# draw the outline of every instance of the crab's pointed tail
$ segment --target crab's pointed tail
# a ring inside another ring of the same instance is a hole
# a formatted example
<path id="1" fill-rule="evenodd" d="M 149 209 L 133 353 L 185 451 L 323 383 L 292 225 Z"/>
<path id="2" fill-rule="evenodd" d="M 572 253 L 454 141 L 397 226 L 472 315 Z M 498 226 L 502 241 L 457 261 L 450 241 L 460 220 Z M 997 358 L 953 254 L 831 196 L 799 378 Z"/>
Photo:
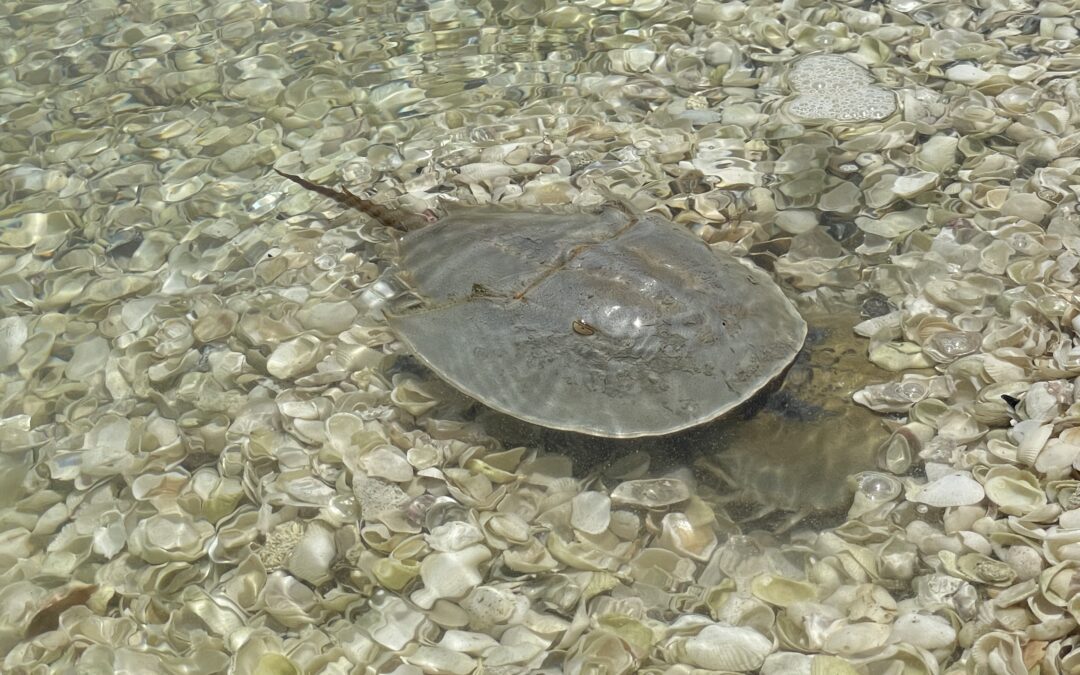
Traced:
<path id="1" fill-rule="evenodd" d="M 407 232 L 424 226 L 429 222 L 425 217 L 403 213 L 390 209 L 371 201 L 363 199 L 343 188 L 339 190 L 316 184 L 298 176 L 286 173 L 274 168 L 275 172 L 305 188 L 331 198 L 342 205 L 356 210 L 369 216 L 385 226 Z"/>

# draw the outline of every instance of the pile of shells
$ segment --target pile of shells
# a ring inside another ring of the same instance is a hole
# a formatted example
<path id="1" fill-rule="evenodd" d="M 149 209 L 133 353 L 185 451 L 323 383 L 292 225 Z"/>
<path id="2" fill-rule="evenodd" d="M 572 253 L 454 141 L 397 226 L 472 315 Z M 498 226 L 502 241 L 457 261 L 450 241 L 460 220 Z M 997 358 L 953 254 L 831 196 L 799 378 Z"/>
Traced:
<path id="1" fill-rule="evenodd" d="M 1034 2 L 597 0 L 478 3 L 444 0 L 412 5 L 229 0 L 109 4 L 13 2 L 0 20 L 0 379 L 0 651 L 4 673 L 685 673 L 705 671 L 838 675 L 1080 672 L 1080 179 L 1080 46 L 1076 0 Z M 770 269 L 805 305 L 856 296 L 876 299 L 855 331 L 888 380 L 855 391 L 852 402 L 882 414 L 893 431 L 875 452 L 878 470 L 837 478 L 835 490 L 852 490 L 848 514 L 828 527 L 806 519 L 784 534 L 747 526 L 694 471 L 642 451 L 609 457 L 587 471 L 554 446 L 506 442 L 465 399 L 415 364 L 386 326 L 381 309 L 403 289 L 382 256 L 393 233 L 273 174 L 271 164 L 417 214 L 455 202 L 590 208 L 616 198 L 684 225 L 716 249 L 747 257 L 768 248 Z"/>

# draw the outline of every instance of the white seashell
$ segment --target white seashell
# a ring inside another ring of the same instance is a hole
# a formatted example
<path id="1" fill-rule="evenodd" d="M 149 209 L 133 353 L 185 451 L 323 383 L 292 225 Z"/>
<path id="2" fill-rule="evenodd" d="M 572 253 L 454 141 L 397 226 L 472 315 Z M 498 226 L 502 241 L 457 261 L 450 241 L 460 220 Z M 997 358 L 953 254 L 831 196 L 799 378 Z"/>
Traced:
<path id="1" fill-rule="evenodd" d="M 1036 471 L 1051 478 L 1065 478 L 1071 468 L 1080 468 L 1076 466 L 1080 461 L 1080 445 L 1069 442 L 1061 438 L 1050 440 L 1035 459 L 1034 467 Z"/>
<path id="2" fill-rule="evenodd" d="M 26 322 L 22 317 L 12 316 L 0 320 L 0 370 L 17 363 L 24 353 L 23 346 L 27 340 L 29 333 Z"/>
<path id="3" fill-rule="evenodd" d="M 436 600 L 443 598 L 458 598 L 464 596 L 479 585 L 483 578 L 478 567 L 492 558 L 492 552 L 484 545 L 475 545 L 457 551 L 444 553 L 440 552 L 430 553 L 420 564 L 420 574 L 425 586 L 412 594 L 412 600 L 423 609 L 430 609 Z"/>
<path id="4" fill-rule="evenodd" d="M 1069 529 L 1080 529 L 1080 509 L 1075 509 L 1063 512 L 1059 518 L 1058 523 L 1062 528 Z"/>
<path id="5" fill-rule="evenodd" d="M 403 452 L 399 449 L 392 446 L 383 445 L 375 448 L 358 459 L 355 464 L 365 472 L 369 477 L 381 479 L 397 483 L 409 482 L 413 477 L 413 468 Z"/>
<path id="6" fill-rule="evenodd" d="M 446 631 L 437 646 L 474 655 L 478 655 L 490 648 L 497 646 L 499 642 L 487 634 L 450 629 Z"/>
<path id="7" fill-rule="evenodd" d="M 310 304 L 300 309 L 296 314 L 296 319 L 305 329 L 319 332 L 326 336 L 336 335 L 350 329 L 359 312 L 351 303 L 344 301 L 338 302 L 320 302 Z"/>
<path id="8" fill-rule="evenodd" d="M 811 675 L 812 656 L 795 652 L 775 652 L 766 658 L 760 670 L 760 675 Z"/>
<path id="9" fill-rule="evenodd" d="M 712 624 L 706 626 L 695 636 L 683 639 L 675 649 L 680 657 L 690 665 L 706 669 L 726 671 L 745 672 L 760 668 L 767 657 L 775 648 L 772 641 L 753 629 L 740 627 Z"/>
<path id="10" fill-rule="evenodd" d="M 451 521 L 432 528 L 430 533 L 423 538 L 435 551 L 446 552 L 459 551 L 482 542 L 484 538 L 480 529 L 470 523 L 461 521 Z"/>
<path id="11" fill-rule="evenodd" d="M 925 504 L 936 507 L 947 507 L 962 506 L 979 503 L 986 495 L 983 486 L 971 476 L 970 472 L 964 471 L 959 471 L 944 475 L 924 485 L 909 485 L 906 496 L 909 501 Z"/>
<path id="12" fill-rule="evenodd" d="M 363 612 L 355 620 L 355 626 L 365 632 L 373 640 L 387 650 L 397 651 L 402 649 L 414 639 L 419 629 L 427 620 L 424 614 L 411 607 L 399 597 L 383 592 L 377 592 L 370 601 L 370 611 Z"/>
<path id="13" fill-rule="evenodd" d="M 913 197 L 935 185 L 939 178 L 937 173 L 922 171 L 919 171 L 901 176 L 896 179 L 891 187 L 892 192 L 899 197 L 906 199 Z"/>
<path id="14" fill-rule="evenodd" d="M 494 586 L 480 586 L 475 588 L 462 600 L 458 604 L 468 613 L 470 624 L 475 628 L 480 629 L 498 624 L 518 623 L 517 619 L 528 611 L 530 603 L 528 598 L 515 594 L 506 588 Z"/>
<path id="15" fill-rule="evenodd" d="M 320 342 L 316 337 L 304 335 L 281 343 L 272 351 L 266 362 L 267 372 L 274 377 L 285 380 L 292 379 L 309 371 L 314 366 L 318 359 Z"/>
<path id="16" fill-rule="evenodd" d="M 1038 478 L 1032 473 L 1010 466 L 999 466 L 988 471 L 983 483 L 986 496 L 999 507 L 1002 512 L 1011 515 L 1026 515 L 1035 509 L 1046 505 L 1048 501 L 1045 490 L 1040 486 Z"/>
<path id="17" fill-rule="evenodd" d="M 611 517 L 611 500 L 607 494 L 594 491 L 586 491 L 575 496 L 571 502 L 571 510 L 570 523 L 576 529 L 591 534 L 597 535 L 606 531 L 610 523 Z"/>
<path id="18" fill-rule="evenodd" d="M 682 555 L 688 556 L 703 562 L 707 561 L 718 544 L 716 533 L 712 526 L 712 518 L 705 522 L 696 523 L 689 518 L 687 514 L 678 512 L 666 514 L 661 523 L 661 534 L 658 545 Z"/>
<path id="19" fill-rule="evenodd" d="M 945 70 L 945 77 L 950 80 L 956 82 L 969 85 L 977 85 L 991 78 L 991 74 L 973 65 L 965 63 L 961 63 L 950 67 Z"/>
<path id="20" fill-rule="evenodd" d="M 1054 528 L 1047 533 L 1043 542 L 1043 549 L 1047 560 L 1053 564 L 1063 563 L 1074 567 L 1080 567 L 1080 530 L 1058 528 Z"/>
<path id="21" fill-rule="evenodd" d="M 1018 443 L 1017 458 L 1023 465 L 1030 465 L 1034 464 L 1053 432 L 1053 424 L 1040 424 L 1038 420 L 1023 420 L 1015 425 L 1012 430 L 1012 434 Z"/>
<path id="22" fill-rule="evenodd" d="M 476 659 L 453 650 L 434 646 L 422 645 L 406 656 L 401 657 L 403 662 L 421 669 L 426 673 L 435 673 L 453 675 L 467 675 L 473 672 L 477 666 Z"/>
<path id="23" fill-rule="evenodd" d="M 317 586 L 331 579 L 330 569 L 336 555 L 336 549 L 333 532 L 327 527 L 316 520 L 308 525 L 285 565 L 286 569 L 298 578 Z"/>
<path id="24" fill-rule="evenodd" d="M 128 543 L 129 551 L 151 564 L 158 564 L 173 561 L 191 562 L 200 558 L 206 553 L 206 547 L 215 529 L 208 521 L 195 520 L 183 513 L 175 513 L 157 514 L 139 521 L 131 532 Z"/>
<path id="25" fill-rule="evenodd" d="M 824 651 L 842 656 L 854 656 L 866 654 L 875 651 L 886 643 L 891 631 L 890 626 L 883 624 L 872 622 L 849 623 L 844 620 L 834 625 L 827 633 L 822 647 Z"/>

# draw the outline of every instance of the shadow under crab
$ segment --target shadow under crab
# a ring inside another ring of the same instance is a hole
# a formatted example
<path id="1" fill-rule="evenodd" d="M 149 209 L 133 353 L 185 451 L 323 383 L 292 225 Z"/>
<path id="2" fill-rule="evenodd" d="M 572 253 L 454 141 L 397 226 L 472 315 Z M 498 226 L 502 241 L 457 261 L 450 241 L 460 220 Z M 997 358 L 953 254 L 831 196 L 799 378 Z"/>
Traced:
<path id="1" fill-rule="evenodd" d="M 853 494 L 846 478 L 876 468 L 876 449 L 890 436 L 887 418 L 852 401 L 853 391 L 888 378 L 888 374 L 867 360 L 866 345 L 851 329 L 862 319 L 853 308 L 832 308 L 834 312 L 805 311 L 809 327 L 806 343 L 787 372 L 772 385 L 725 419 L 675 434 L 644 439 L 601 439 L 529 425 L 501 414 L 484 411 L 478 416 L 491 435 L 509 443 L 539 447 L 571 457 L 579 470 L 602 480 L 618 480 L 615 470 L 632 453 L 648 465 L 648 475 L 658 475 L 690 465 L 697 480 L 697 494 L 707 501 L 719 504 L 745 529 L 762 529 L 780 533 L 809 520 L 817 527 L 844 518 Z"/>

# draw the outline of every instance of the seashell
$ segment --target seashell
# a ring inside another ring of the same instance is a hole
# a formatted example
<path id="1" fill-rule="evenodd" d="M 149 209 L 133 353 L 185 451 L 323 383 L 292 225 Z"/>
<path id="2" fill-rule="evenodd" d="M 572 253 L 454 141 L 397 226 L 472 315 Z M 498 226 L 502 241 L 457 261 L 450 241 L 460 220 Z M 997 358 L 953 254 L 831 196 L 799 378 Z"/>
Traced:
<path id="1" fill-rule="evenodd" d="M 986 496 L 983 486 L 971 476 L 970 472 L 964 471 L 955 471 L 942 476 L 923 485 L 909 483 L 906 492 L 906 498 L 910 501 L 940 508 L 960 506 L 978 503 L 983 500 Z"/>
<path id="2" fill-rule="evenodd" d="M 676 639 L 670 648 L 673 655 L 681 661 L 699 668 L 722 671 L 747 672 L 760 668 L 768 655 L 774 651 L 775 647 L 772 641 L 756 631 L 748 628 L 711 624 L 705 626 L 698 634 L 691 637 Z"/>
<path id="3" fill-rule="evenodd" d="M 896 97 L 887 90 L 872 85 L 874 79 L 870 72 L 843 56 L 836 54 L 817 54 L 801 58 L 789 71 L 788 78 L 791 88 L 799 94 L 786 105 L 786 112 L 805 121 L 860 121 L 884 119 L 897 111 Z"/>
<path id="4" fill-rule="evenodd" d="M 616 486 L 611 493 L 611 498 L 613 503 L 620 506 L 633 506 L 641 508 L 656 510 L 661 509 L 681 503 L 690 498 L 690 492 L 688 486 L 682 480 L 671 478 L 625 481 Z"/>
<path id="5" fill-rule="evenodd" d="M 258 605 L 261 610 L 285 626 L 296 629 L 322 619 L 323 610 L 319 607 L 317 595 L 302 582 L 285 573 L 279 571 L 267 575 Z"/>
<path id="6" fill-rule="evenodd" d="M 413 560 L 401 560 L 394 558 L 380 558 L 372 567 L 372 574 L 381 586 L 392 591 L 400 592 L 408 586 L 420 573 L 420 563 Z"/>
<path id="7" fill-rule="evenodd" d="M 480 543 L 484 538 L 480 529 L 469 522 L 457 521 L 452 521 L 432 528 L 430 534 L 424 536 L 424 539 L 433 550 L 443 552 L 450 552 L 459 551 Z"/>
<path id="8" fill-rule="evenodd" d="M 1080 561 L 1080 530 L 1067 529 L 1063 527 L 1053 528 L 1045 534 L 1043 541 L 1043 549 L 1048 562 L 1054 563 L 1071 561 L 1075 562 Z"/>
<path id="9" fill-rule="evenodd" d="M 876 453 L 878 466 L 882 469 L 898 475 L 906 473 L 925 445 L 934 436 L 934 429 L 928 425 L 917 422 L 910 422 L 894 431 L 890 437 L 877 448 Z"/>
<path id="10" fill-rule="evenodd" d="M 211 537 L 214 533 L 214 527 L 206 521 L 196 521 L 182 513 L 159 513 L 138 521 L 129 536 L 128 547 L 133 554 L 152 564 L 158 564 L 173 561 L 191 562 L 205 555 L 207 546 Z"/>
<path id="11" fill-rule="evenodd" d="M 517 623 L 530 607 L 528 598 L 516 595 L 505 587 L 485 585 L 472 589 L 466 597 L 458 603 L 468 614 L 470 626 L 477 630 L 484 631 L 496 625 Z"/>
<path id="12" fill-rule="evenodd" d="M 687 556 L 703 562 L 707 561 L 718 544 L 716 533 L 712 526 L 714 518 L 698 518 L 692 519 L 689 514 L 679 513 L 667 513 L 661 521 L 661 533 L 658 541 L 659 545 L 678 554 Z M 704 509 L 709 508 L 702 505 Z"/>
<path id="13" fill-rule="evenodd" d="M 359 503 L 362 518 L 368 521 L 372 521 L 381 516 L 402 507 L 409 499 L 408 495 L 396 485 L 368 477 L 360 472 L 354 476 L 353 491 Z"/>
<path id="14" fill-rule="evenodd" d="M 492 637 L 483 633 L 451 629 L 446 631 L 438 643 L 439 647 L 477 656 L 500 643 Z"/>
<path id="15" fill-rule="evenodd" d="M 386 445 L 382 445 L 374 448 L 357 459 L 354 464 L 354 471 L 358 469 L 369 477 L 397 483 L 409 482 L 413 477 L 413 467 L 402 451 L 394 447 Z"/>
<path id="16" fill-rule="evenodd" d="M 957 359 L 974 353 L 978 351 L 982 342 L 982 334 L 971 331 L 940 331 L 929 337 L 923 344 L 923 351 L 938 363 L 949 363 Z"/>
<path id="17" fill-rule="evenodd" d="M 446 673 L 450 675 L 468 675 L 474 671 L 478 664 L 477 660 L 466 654 L 437 646 L 422 645 L 406 656 L 402 655 L 402 661 L 427 673 Z"/>
<path id="18" fill-rule="evenodd" d="M 1016 577 L 1016 573 L 1010 566 L 1003 562 L 978 553 L 968 553 L 958 556 L 948 551 L 940 551 L 939 555 L 946 570 L 954 575 L 975 583 L 1003 587 L 1011 585 Z"/>
<path id="19" fill-rule="evenodd" d="M 266 362 L 267 372 L 274 377 L 284 380 L 292 379 L 307 372 L 313 368 L 319 357 L 320 347 L 320 341 L 312 336 L 305 335 L 280 343 L 271 353 Z"/>
<path id="20" fill-rule="evenodd" d="M 597 535 L 607 531 L 611 518 L 611 500 L 606 494 L 593 491 L 588 491 L 577 494 L 571 501 L 571 513 L 570 524 L 576 529 L 591 534 Z"/>
<path id="21" fill-rule="evenodd" d="M 763 574 L 753 578 L 751 582 L 751 593 L 759 599 L 773 605 L 786 608 L 795 603 L 816 601 L 818 597 L 818 590 L 811 584 L 769 574 Z"/>
<path id="22" fill-rule="evenodd" d="M 1025 515 L 1038 508 L 1047 504 L 1048 500 L 1046 493 L 1035 476 L 1029 472 L 1013 467 L 1006 467 L 991 468 L 983 481 L 986 495 L 1002 512 L 1012 515 Z"/>
<path id="23" fill-rule="evenodd" d="M 848 662 L 840 658 L 824 654 L 815 654 L 810 660 L 809 675 L 857 675 L 860 671 Z"/>
<path id="24" fill-rule="evenodd" d="M 1001 631 L 991 631 L 978 638 L 970 648 L 973 661 L 981 668 L 990 669 L 993 662 L 1003 672 L 1016 672 L 1021 673 L 1028 670 L 1023 661 L 1022 651 L 1018 636 Z"/>
<path id="25" fill-rule="evenodd" d="M 877 412 L 906 412 L 915 404 L 927 397 L 931 391 L 929 383 L 918 378 L 906 375 L 898 382 L 868 385 L 854 394 L 852 398 L 857 403 Z"/>
<path id="26" fill-rule="evenodd" d="M 26 322 L 23 318 L 16 316 L 0 319 L 0 368 L 4 369 L 19 362 L 25 353 L 24 346 L 29 338 L 29 330 Z"/>
<path id="27" fill-rule="evenodd" d="M 482 531 L 489 546 L 498 549 L 506 549 L 512 546 L 527 544 L 530 540 L 531 529 L 527 521 L 515 513 L 507 512 L 488 512 L 480 515 L 479 522 Z"/>
<path id="28" fill-rule="evenodd" d="M 421 628 L 427 621 L 424 614 L 412 608 L 403 600 L 389 593 L 377 590 L 370 600 L 370 611 L 361 613 L 353 622 L 356 627 L 361 630 L 380 646 L 385 649 L 395 651 L 401 650 L 414 639 Z"/>
<path id="29" fill-rule="evenodd" d="M 544 545 L 533 538 L 525 544 L 506 550 L 503 554 L 503 562 L 508 568 L 521 573 L 535 573 L 548 572 L 557 568 L 559 564 Z"/>
<path id="30" fill-rule="evenodd" d="M 760 675 L 812 675 L 812 661 L 815 657 L 795 652 L 781 651 L 770 654 L 765 660 L 760 670 Z M 849 675 L 841 671 L 823 670 L 813 675 Z"/>
<path id="31" fill-rule="evenodd" d="M 833 625 L 826 633 L 822 647 L 824 651 L 841 656 L 855 656 L 868 654 L 882 647 L 887 641 L 891 632 L 890 626 L 872 622 L 866 622 L 852 623 L 842 620 Z"/>
<path id="32" fill-rule="evenodd" d="M 898 606 L 896 602 L 886 589 L 876 584 L 860 584 L 853 588 L 850 599 L 847 603 L 847 609 L 848 619 L 852 621 L 861 621 L 865 620 L 882 624 L 891 624 L 896 616 Z M 842 597 L 847 597 L 846 589 L 839 589 L 828 598 L 827 602 L 834 604 Z"/>
<path id="33" fill-rule="evenodd" d="M 284 566 L 293 576 L 317 586 L 331 579 L 330 568 L 336 556 L 336 549 L 333 532 L 322 523 L 314 522 L 307 526 L 293 549 Z"/>
<path id="34" fill-rule="evenodd" d="M 1017 439 L 1018 443 L 1016 458 L 1021 464 L 1029 466 L 1034 464 L 1053 433 L 1053 424 L 1039 424 L 1038 419 L 1020 421 L 1012 428 L 1012 435 Z"/>
<path id="35" fill-rule="evenodd" d="M 443 598 L 461 598 L 478 586 L 483 578 L 478 567 L 492 558 L 492 552 L 485 546 L 478 544 L 450 552 L 435 552 L 425 557 L 420 566 L 420 574 L 425 586 L 412 593 L 411 598 L 420 608 L 430 609 L 436 600 Z"/>
<path id="36" fill-rule="evenodd" d="M 586 675 L 600 666 L 604 671 L 614 673 L 629 673 L 633 671 L 636 660 L 627 642 L 609 631 L 601 629 L 588 634 L 574 645 L 567 654 L 563 671 L 569 675 Z"/>

